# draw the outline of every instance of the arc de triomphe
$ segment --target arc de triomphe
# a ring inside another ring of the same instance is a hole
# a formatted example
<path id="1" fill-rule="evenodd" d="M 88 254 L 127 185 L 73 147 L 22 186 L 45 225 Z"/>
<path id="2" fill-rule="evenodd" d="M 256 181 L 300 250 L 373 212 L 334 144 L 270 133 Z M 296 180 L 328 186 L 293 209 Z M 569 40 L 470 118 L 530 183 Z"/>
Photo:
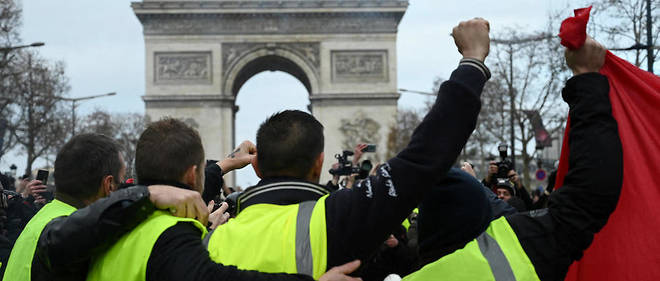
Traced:
<path id="1" fill-rule="evenodd" d="M 208 0 L 204 1 L 170 0 L 164 1 L 144 0 L 132 3 L 132 8 L 143 26 L 146 61 L 146 92 L 143 97 L 146 107 L 146 113 L 153 121 L 165 116 L 180 118 L 199 129 L 208 159 L 220 159 L 229 154 L 234 146 L 235 100 L 240 88 L 249 78 L 263 71 L 283 71 L 299 79 L 309 93 L 310 111 L 325 127 L 325 158 L 322 182 L 329 178 L 327 171 L 335 160 L 333 155 L 362 141 L 376 143 L 379 148 L 374 160 L 384 160 L 390 128 L 395 122 L 397 102 L 396 43 L 398 25 L 408 6 L 408 0 Z M 228 175 L 227 183 L 236 183 L 232 175 Z"/>

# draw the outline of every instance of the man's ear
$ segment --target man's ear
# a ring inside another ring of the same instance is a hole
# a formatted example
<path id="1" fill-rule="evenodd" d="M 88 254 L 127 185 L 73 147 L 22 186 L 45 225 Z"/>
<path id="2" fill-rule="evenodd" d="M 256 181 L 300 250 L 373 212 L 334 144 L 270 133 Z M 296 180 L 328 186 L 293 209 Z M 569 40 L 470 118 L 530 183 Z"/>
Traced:
<path id="1" fill-rule="evenodd" d="M 197 165 L 193 165 L 188 168 L 185 173 L 181 182 L 189 186 L 194 187 L 196 186 L 197 176 L 197 171 L 198 167 Z"/>
<path id="2" fill-rule="evenodd" d="M 316 160 L 315 166 L 319 167 L 318 168 L 318 169 L 322 169 L 323 164 L 324 160 L 324 152 L 321 152 Z"/>
<path id="3" fill-rule="evenodd" d="M 256 155 L 255 156 L 251 162 L 251 164 L 257 176 L 261 179 L 263 179 L 263 176 L 259 168 L 258 163 L 258 159 Z"/>
<path id="4" fill-rule="evenodd" d="M 115 179 L 112 175 L 108 175 L 103 178 L 101 188 L 101 192 L 103 197 L 105 197 L 109 196 L 111 192 L 115 191 L 117 187 L 114 183 Z"/>

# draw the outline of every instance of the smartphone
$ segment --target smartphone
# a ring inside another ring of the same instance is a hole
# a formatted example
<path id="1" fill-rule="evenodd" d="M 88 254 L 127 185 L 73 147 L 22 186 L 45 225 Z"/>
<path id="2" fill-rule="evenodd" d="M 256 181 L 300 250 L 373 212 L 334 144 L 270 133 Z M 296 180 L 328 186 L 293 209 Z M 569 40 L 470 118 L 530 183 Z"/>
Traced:
<path id="1" fill-rule="evenodd" d="M 362 152 L 375 152 L 376 150 L 376 145 L 374 144 L 369 144 L 364 148 L 363 147 Z"/>
<path id="2" fill-rule="evenodd" d="M 43 185 L 47 185 L 48 178 L 49 172 L 48 170 L 39 169 L 37 175 L 36 180 L 37 180 L 41 181 Z"/>

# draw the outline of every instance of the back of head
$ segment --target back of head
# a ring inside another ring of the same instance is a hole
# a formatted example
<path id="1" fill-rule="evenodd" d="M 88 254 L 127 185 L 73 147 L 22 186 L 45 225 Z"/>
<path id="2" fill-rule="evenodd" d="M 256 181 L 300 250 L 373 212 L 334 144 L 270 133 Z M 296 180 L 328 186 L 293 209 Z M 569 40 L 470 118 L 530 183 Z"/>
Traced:
<path id="1" fill-rule="evenodd" d="M 318 156 L 323 151 L 324 145 L 323 127 L 321 123 L 308 113 L 296 110 L 287 110 L 273 115 L 263 122 L 260 127 L 257 134 L 258 167 L 261 173 L 264 178 L 283 176 L 287 176 L 304 179 L 312 168 L 314 162 Z"/>
<path id="2" fill-rule="evenodd" d="M 112 175 L 116 182 L 120 181 L 120 172 L 123 163 L 120 154 L 121 149 L 120 145 L 110 138 L 100 134 L 82 134 L 75 136 L 64 145 L 56 156 L 54 177 L 56 184 L 56 194 L 62 193 L 74 198 L 81 200 L 89 199 L 95 197 L 99 192 L 103 180 L 107 175 Z"/>
<path id="3" fill-rule="evenodd" d="M 200 166 L 204 158 L 204 152 L 200 136 L 197 131 L 179 120 L 171 118 L 165 118 L 149 124 L 138 140 L 136 149 L 135 166 L 138 182 L 149 181 L 162 181 L 179 182 L 184 175 L 187 169 L 194 165 Z M 203 166 L 199 169 L 203 170 Z"/>
<path id="4" fill-rule="evenodd" d="M 474 238 L 486 230 L 492 217 L 492 210 L 481 183 L 472 176 L 458 169 L 452 168 L 443 180 L 431 187 L 419 205 L 418 226 L 419 252 L 422 263 L 432 262 L 463 247 Z"/>

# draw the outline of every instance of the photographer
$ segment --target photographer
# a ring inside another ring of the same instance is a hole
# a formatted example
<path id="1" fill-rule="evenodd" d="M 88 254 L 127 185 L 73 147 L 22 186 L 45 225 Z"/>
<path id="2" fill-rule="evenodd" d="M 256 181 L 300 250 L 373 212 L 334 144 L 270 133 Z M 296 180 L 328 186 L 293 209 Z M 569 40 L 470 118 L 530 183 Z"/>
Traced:
<path id="1" fill-rule="evenodd" d="M 351 189 L 357 180 L 364 179 L 370 175 L 375 168 L 372 164 L 370 160 L 365 160 L 360 164 L 360 160 L 362 156 L 365 152 L 375 152 L 376 145 L 371 144 L 361 143 L 356 146 L 352 152 L 347 150 L 344 151 L 340 154 L 334 155 L 338 162 L 332 165 L 330 172 L 333 176 L 332 180 L 327 183 L 326 188 L 333 191 L 343 188 Z M 352 155 L 352 160 L 349 162 L 347 158 Z M 341 175 L 345 178 L 340 179 Z"/>
<path id="2" fill-rule="evenodd" d="M 498 182 L 505 180 L 511 182 L 513 186 L 511 191 L 509 192 L 509 196 L 515 197 L 522 201 L 522 206 L 524 206 L 524 210 L 528 210 L 532 209 L 533 203 L 532 199 L 527 190 L 524 186 L 517 172 L 512 167 L 511 163 L 505 160 L 500 162 L 490 161 L 488 168 L 488 176 L 481 181 L 483 185 L 490 188 L 494 193 L 498 194 Z M 516 208 L 520 210 L 523 208 Z"/>

